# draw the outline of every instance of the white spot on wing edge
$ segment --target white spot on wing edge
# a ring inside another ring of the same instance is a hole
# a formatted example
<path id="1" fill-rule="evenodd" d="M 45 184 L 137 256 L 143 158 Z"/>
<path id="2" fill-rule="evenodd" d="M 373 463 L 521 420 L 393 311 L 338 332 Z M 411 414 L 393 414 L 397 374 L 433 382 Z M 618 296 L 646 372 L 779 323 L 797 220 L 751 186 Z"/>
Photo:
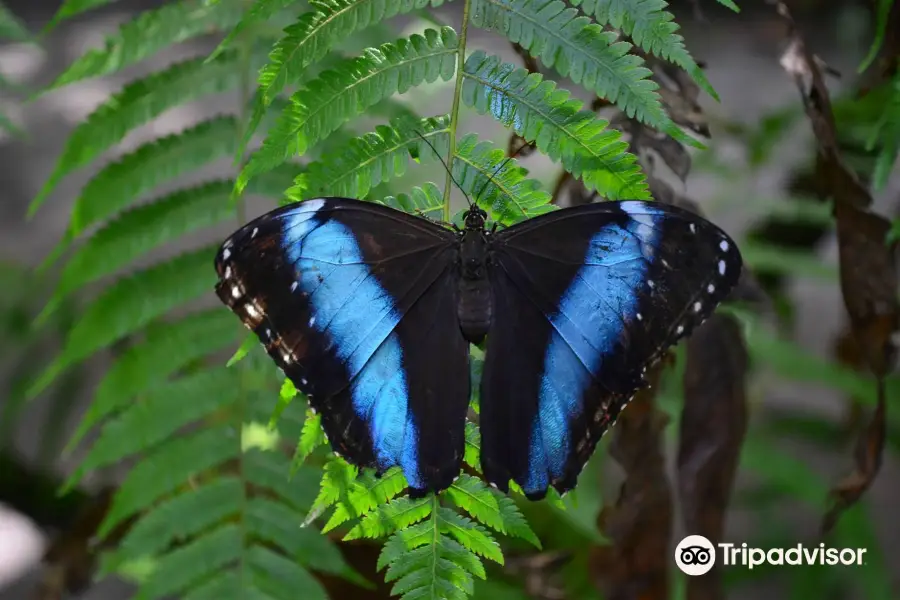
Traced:
<path id="1" fill-rule="evenodd" d="M 707 286 L 707 291 L 710 295 L 711 294 L 715 292 L 715 285 L 711 283 Z"/>
<path id="2" fill-rule="evenodd" d="M 698 312 L 700 311 L 702 307 L 702 303 L 700 301 L 696 301 L 693 306 L 694 312 Z"/>
<path id="3" fill-rule="evenodd" d="M 258 233 L 258 227 L 254 227 L 251 233 L 251 239 L 255 238 L 255 237 Z"/>
<path id="4" fill-rule="evenodd" d="M 293 293 L 297 288 L 299 284 L 297 281 L 295 281 L 291 284 L 290 289 L 290 291 Z"/>
<path id="5" fill-rule="evenodd" d="M 684 331 L 684 326 L 680 325 L 676 328 L 676 335 L 681 335 Z"/>
<path id="6" fill-rule="evenodd" d="M 222 253 L 222 260 L 228 260 L 231 254 L 231 253 L 228 247 L 225 247 Z M 230 245 L 230 241 L 229 239 L 229 243 Z"/>
<path id="7" fill-rule="evenodd" d="M 720 249 L 724 252 L 727 252 L 729 248 L 729 244 L 727 241 L 723 239 L 720 243 L 719 245 Z"/>
<path id="8" fill-rule="evenodd" d="M 726 271 L 726 264 L 724 260 L 719 260 L 718 265 L 718 270 L 720 275 L 724 276 Z"/>

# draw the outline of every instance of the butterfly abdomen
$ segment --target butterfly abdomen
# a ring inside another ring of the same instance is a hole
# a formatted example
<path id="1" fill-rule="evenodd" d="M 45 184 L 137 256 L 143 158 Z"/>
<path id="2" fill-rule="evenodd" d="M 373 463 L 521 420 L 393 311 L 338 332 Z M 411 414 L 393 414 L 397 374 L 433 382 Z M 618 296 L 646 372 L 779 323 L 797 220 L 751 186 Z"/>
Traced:
<path id="1" fill-rule="evenodd" d="M 490 326 L 492 314 L 492 302 L 490 284 L 487 278 L 471 279 L 460 277 L 459 283 L 458 318 L 463 335 L 468 342 L 478 344 L 483 340 Z"/>
<path id="2" fill-rule="evenodd" d="M 471 343 L 478 344 L 483 340 L 490 327 L 492 315 L 492 298 L 489 280 L 487 276 L 487 242 L 480 227 L 467 229 L 460 240 L 458 268 L 458 303 L 457 310 L 460 326 L 465 339 Z"/>

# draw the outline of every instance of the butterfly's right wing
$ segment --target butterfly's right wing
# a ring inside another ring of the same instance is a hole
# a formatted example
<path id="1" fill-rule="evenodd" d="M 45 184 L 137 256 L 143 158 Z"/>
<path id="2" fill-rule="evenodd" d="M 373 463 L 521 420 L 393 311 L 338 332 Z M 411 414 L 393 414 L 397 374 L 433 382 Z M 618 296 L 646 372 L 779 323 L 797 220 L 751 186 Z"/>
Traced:
<path id="1" fill-rule="evenodd" d="M 716 226 L 691 212 L 655 202 L 626 201 L 593 204 L 547 213 L 503 230 L 492 238 L 491 281 L 494 304 L 481 387 L 482 466 L 486 478 L 503 490 L 513 478 L 531 498 L 542 498 L 550 485 L 562 492 L 572 488 L 596 444 L 638 388 L 644 386 L 644 371 L 669 347 L 703 321 L 728 294 L 741 272 L 741 258 L 733 241 Z"/>
<path id="2" fill-rule="evenodd" d="M 322 416 L 322 424 L 334 450 L 356 465 L 384 470 L 399 464 L 415 494 L 446 488 L 457 474 L 464 445 L 464 423 L 469 397 L 468 345 L 462 337 L 456 316 L 456 289 L 452 271 L 457 252 L 455 234 L 437 225 L 380 205 L 348 199 L 323 198 L 286 206 L 252 221 L 225 241 L 216 258 L 218 296 L 256 333 L 270 355 Z"/>

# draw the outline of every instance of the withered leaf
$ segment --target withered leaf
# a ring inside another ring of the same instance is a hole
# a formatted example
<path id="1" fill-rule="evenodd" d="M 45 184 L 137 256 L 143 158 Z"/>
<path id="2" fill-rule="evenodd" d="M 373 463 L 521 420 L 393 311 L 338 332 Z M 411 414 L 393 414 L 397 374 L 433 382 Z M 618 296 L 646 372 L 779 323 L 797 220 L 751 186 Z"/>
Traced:
<path id="1" fill-rule="evenodd" d="M 686 369 L 683 382 L 684 400 L 679 435 L 678 464 L 678 487 L 685 530 L 688 535 L 703 535 L 715 545 L 722 540 L 726 516 L 747 424 L 746 378 L 748 366 L 748 357 L 739 326 L 732 316 L 716 314 L 695 331 L 687 343 Z M 687 583 L 687 599 L 692 600 L 712 600 L 726 598 L 718 565 L 703 577 L 691 577 Z"/>
<path id="2" fill-rule="evenodd" d="M 886 219 L 870 211 L 871 195 L 842 159 L 828 90 L 825 86 L 822 65 L 807 48 L 797 29 L 788 9 L 783 2 L 775 2 L 777 10 L 788 26 L 790 43 L 781 60 L 782 67 L 795 79 L 802 96 L 805 110 L 814 131 L 824 174 L 828 177 L 827 186 L 834 199 L 834 213 L 837 225 L 841 287 L 854 338 L 864 361 L 875 376 L 878 393 L 878 405 L 872 419 L 860 437 L 855 454 L 855 471 L 832 490 L 833 505 L 823 519 L 822 530 L 830 530 L 842 512 L 858 500 L 871 484 L 879 470 L 885 435 L 886 402 L 884 396 L 884 378 L 893 363 L 897 351 L 891 339 L 900 324 L 900 308 L 896 299 L 897 279 L 894 249 L 886 243 L 890 224 Z"/>
<path id="3" fill-rule="evenodd" d="M 664 364 L 662 360 L 650 371 L 648 379 L 654 387 L 642 390 L 621 414 L 612 435 L 610 454 L 621 465 L 626 475 L 615 506 L 604 508 L 598 517 L 598 527 L 612 544 L 595 548 L 591 552 L 591 573 L 595 584 L 607 600 L 621 600 L 639 598 L 643 600 L 664 600 L 668 598 L 668 573 L 672 563 L 669 546 L 672 524 L 672 500 L 662 446 L 662 434 L 667 422 L 666 416 L 655 405 L 655 392 Z"/>

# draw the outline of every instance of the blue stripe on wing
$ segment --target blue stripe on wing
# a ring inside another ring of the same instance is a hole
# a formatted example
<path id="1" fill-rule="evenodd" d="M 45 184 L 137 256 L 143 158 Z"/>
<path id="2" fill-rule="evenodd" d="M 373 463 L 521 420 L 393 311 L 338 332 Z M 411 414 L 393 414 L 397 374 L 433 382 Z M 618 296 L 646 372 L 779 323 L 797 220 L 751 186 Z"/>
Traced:
<path id="1" fill-rule="evenodd" d="M 557 312 L 550 320 L 554 330 L 544 358 L 544 370 L 540 385 L 538 412 L 533 422 L 530 440 L 528 477 L 523 487 L 526 494 L 544 491 L 553 479 L 562 477 L 572 449 L 569 422 L 583 415 L 585 394 L 602 367 L 604 354 L 612 352 L 627 322 L 636 318 L 638 291 L 645 285 L 646 269 L 652 258 L 656 240 L 655 216 L 646 204 L 639 203 L 640 212 L 631 213 L 629 201 L 619 205 L 631 217 L 625 228 L 612 222 L 600 230 L 591 240 L 582 266 L 562 298 Z"/>
<path id="2" fill-rule="evenodd" d="M 346 365 L 351 379 L 350 388 L 355 413 L 369 428 L 378 465 L 381 470 L 400 464 L 410 485 L 417 488 L 424 485 L 419 472 L 417 449 L 418 434 L 408 406 L 409 394 L 400 341 L 394 329 L 402 316 L 394 309 L 395 302 L 379 282 L 363 259 L 359 246 L 351 230 L 340 222 L 323 218 L 317 213 L 326 203 L 314 200 L 301 204 L 304 209 L 284 214 L 283 245 L 298 277 L 293 293 L 308 295 L 312 315 L 308 325 L 326 336 L 336 357 Z"/>

